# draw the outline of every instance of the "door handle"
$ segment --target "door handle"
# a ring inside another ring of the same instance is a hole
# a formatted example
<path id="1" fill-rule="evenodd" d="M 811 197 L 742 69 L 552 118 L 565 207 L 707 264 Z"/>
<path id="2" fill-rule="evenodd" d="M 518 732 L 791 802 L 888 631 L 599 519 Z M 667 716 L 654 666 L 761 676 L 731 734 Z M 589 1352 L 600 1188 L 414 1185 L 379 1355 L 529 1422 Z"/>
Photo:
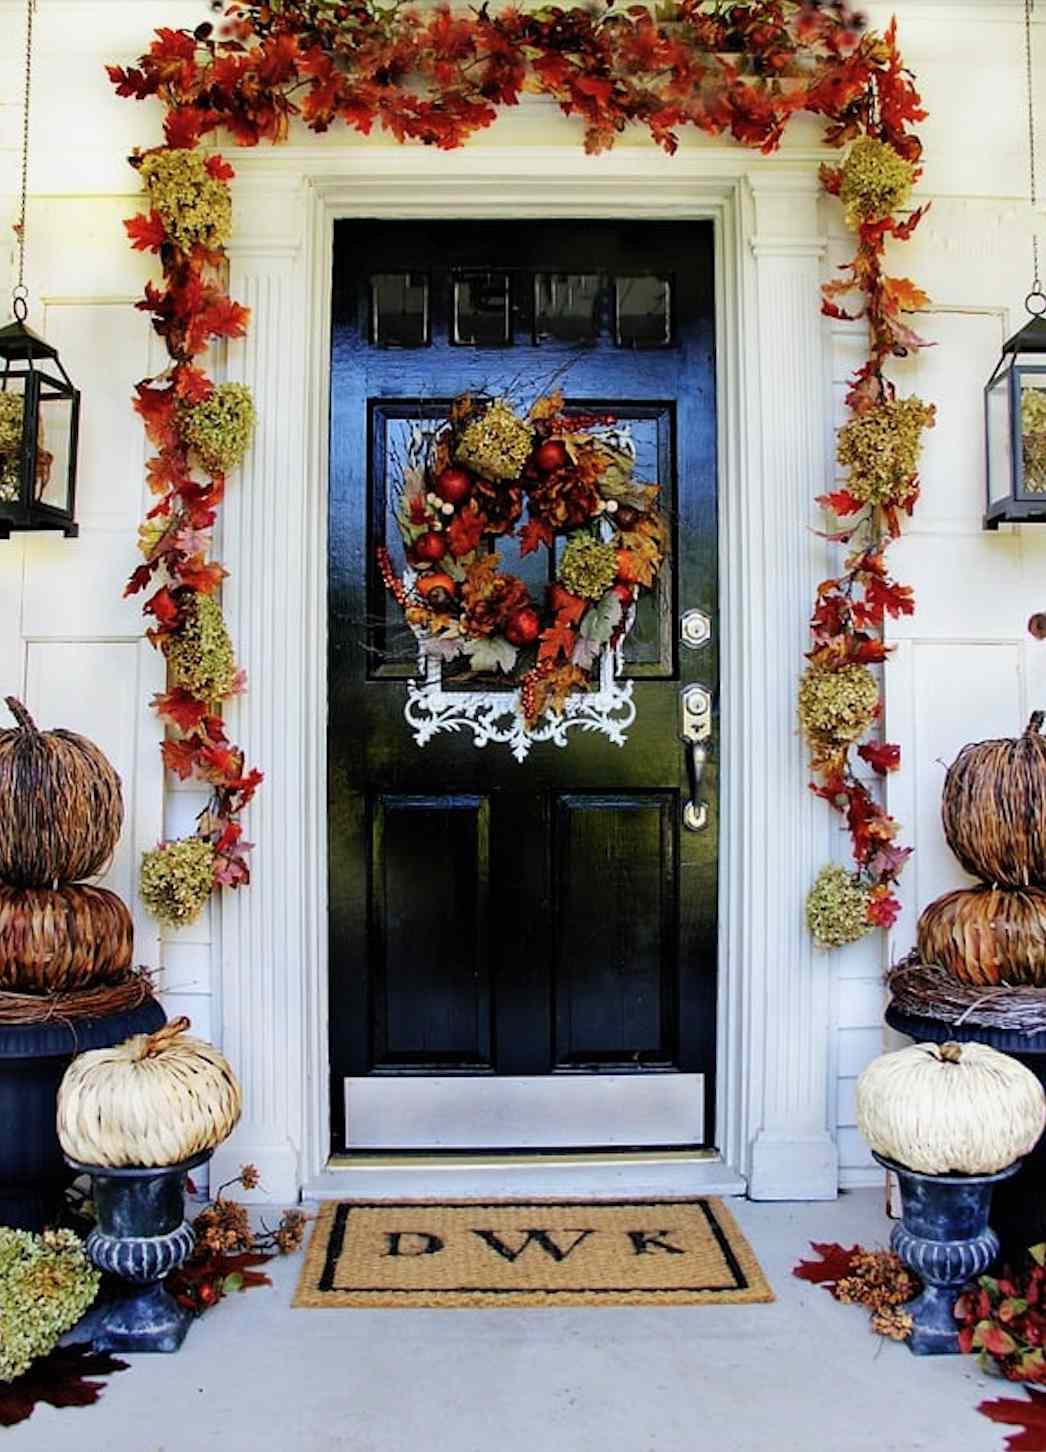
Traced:
<path id="1" fill-rule="evenodd" d="M 711 696 L 707 689 L 699 685 L 685 687 L 681 694 L 682 726 L 681 736 L 687 748 L 687 760 L 690 790 L 690 798 L 683 806 L 683 823 L 687 830 L 698 832 L 708 826 L 708 805 L 700 799 L 701 782 L 708 755 L 704 742 L 710 738 L 712 729 Z"/>

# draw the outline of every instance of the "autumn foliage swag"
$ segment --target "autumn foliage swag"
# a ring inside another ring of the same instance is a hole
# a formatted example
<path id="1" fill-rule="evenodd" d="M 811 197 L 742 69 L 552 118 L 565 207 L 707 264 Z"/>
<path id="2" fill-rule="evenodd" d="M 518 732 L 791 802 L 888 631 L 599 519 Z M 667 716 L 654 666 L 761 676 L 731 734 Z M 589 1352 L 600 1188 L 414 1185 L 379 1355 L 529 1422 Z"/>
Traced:
<path id="1" fill-rule="evenodd" d="M 880 716 L 876 667 L 886 659 L 885 620 L 913 612 L 913 593 L 888 572 L 886 548 L 917 501 L 920 440 L 934 410 L 917 398 L 899 398 L 884 369 L 924 343 L 904 319 L 929 301 L 914 282 L 885 273 L 886 245 L 909 238 L 926 209 L 907 209 L 922 147 L 909 127 L 925 115 L 897 48 L 895 25 L 876 35 L 842 1 L 766 0 L 740 4 L 663 0 L 654 7 L 605 5 L 466 11 L 332 0 L 242 0 L 194 31 L 162 28 L 136 66 L 107 68 L 120 96 L 159 99 L 165 109 L 164 145 L 132 158 L 149 196 L 144 211 L 126 224 L 133 247 L 158 256 L 164 283 L 148 285 L 141 303 L 171 355 L 166 373 L 137 385 L 135 403 L 155 452 L 147 467 L 156 502 L 142 531 L 143 561 L 127 588 L 145 591 L 152 639 L 167 654 L 171 682 L 155 704 L 167 726 L 164 760 L 178 775 L 203 778 L 214 791 L 195 840 L 174 846 L 185 862 L 152 853 L 153 901 L 174 922 L 198 910 L 205 883 L 241 884 L 249 879 L 239 816 L 262 778 L 224 734 L 220 704 L 243 685 L 216 599 L 224 569 L 210 557 L 211 532 L 227 481 L 248 446 L 254 411 L 242 385 L 214 383 L 202 361 L 212 342 L 245 336 L 248 312 L 227 295 L 224 245 L 231 227 L 228 163 L 200 148 L 207 137 L 224 130 L 241 147 L 284 140 L 295 117 L 318 133 L 341 121 L 366 134 L 377 126 L 397 138 L 453 150 L 528 92 L 542 93 L 583 123 L 586 152 L 607 151 L 630 125 L 641 125 L 670 154 L 684 126 L 773 153 L 791 117 L 803 111 L 826 119 L 825 142 L 842 151 L 839 163 L 821 168 L 825 191 L 838 196 L 857 240 L 854 258 L 824 289 L 823 310 L 830 318 L 866 321 L 868 358 L 851 381 L 837 450 L 846 485 L 818 498 L 837 521 L 826 537 L 842 549 L 842 569 L 817 590 L 808 663 L 799 690 L 799 718 L 812 752 L 813 789 L 843 816 L 852 839 L 853 867 L 826 867 L 807 900 L 808 922 L 819 942 L 832 947 L 892 922 L 899 908 L 892 890 L 910 852 L 896 843 L 899 828 L 854 769 L 854 751 L 878 777 L 899 767 L 899 748 L 864 739 Z"/>

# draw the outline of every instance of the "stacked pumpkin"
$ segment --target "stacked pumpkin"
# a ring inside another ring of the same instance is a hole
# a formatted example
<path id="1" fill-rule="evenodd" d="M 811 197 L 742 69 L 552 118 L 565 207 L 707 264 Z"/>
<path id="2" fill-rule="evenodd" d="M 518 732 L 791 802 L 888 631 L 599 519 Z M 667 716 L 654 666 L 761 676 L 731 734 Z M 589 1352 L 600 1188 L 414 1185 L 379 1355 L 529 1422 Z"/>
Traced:
<path id="1" fill-rule="evenodd" d="M 132 965 L 133 923 L 127 907 L 114 893 L 80 882 L 105 870 L 122 829 L 123 809 L 120 778 L 102 752 L 91 741 L 66 730 L 40 732 L 25 708 L 14 696 L 5 699 L 17 726 L 0 732 L 0 992 L 49 996 L 121 981 Z"/>
<path id="2" fill-rule="evenodd" d="M 1041 733 L 1045 713 L 1034 712 L 1022 737 L 966 745 L 947 772 L 942 799 L 942 822 L 949 845 L 964 868 L 982 882 L 980 886 L 949 892 L 928 905 L 919 921 L 916 935 L 921 962 L 939 965 L 965 984 L 1046 986 L 1046 740 Z"/>

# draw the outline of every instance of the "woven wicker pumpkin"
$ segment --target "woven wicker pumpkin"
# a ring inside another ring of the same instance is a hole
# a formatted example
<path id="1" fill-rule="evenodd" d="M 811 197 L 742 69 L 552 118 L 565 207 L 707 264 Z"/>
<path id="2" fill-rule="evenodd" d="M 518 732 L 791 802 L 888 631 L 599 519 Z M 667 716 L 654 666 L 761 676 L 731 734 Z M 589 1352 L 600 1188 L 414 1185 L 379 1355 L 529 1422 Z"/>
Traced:
<path id="1" fill-rule="evenodd" d="M 1021 738 L 983 741 L 965 746 L 947 772 L 942 797 L 942 821 L 948 844 L 965 869 L 986 882 L 1012 886 L 1046 886 L 1046 739 L 1040 733 L 1045 713 L 1035 712 Z"/>
<path id="2" fill-rule="evenodd" d="M 181 1017 L 150 1035 L 139 1035 L 113 1047 L 90 1051 L 75 1058 L 66 1072 L 58 1096 L 58 1133 L 64 1152 L 78 1163 L 111 1167 L 157 1167 L 176 1164 L 225 1140 L 238 1122 L 242 1104 L 240 1088 L 226 1059 L 216 1048 L 185 1033 L 191 1022 Z"/>
<path id="3" fill-rule="evenodd" d="M 47 993 L 82 988 L 97 983 L 117 981 L 131 965 L 133 954 L 133 923 L 127 907 L 114 893 L 85 885 L 70 885 L 59 888 L 18 888 L 0 884 L 0 990 L 28 993 Z"/>
<path id="4" fill-rule="evenodd" d="M 873 1150 L 915 1171 L 930 1174 L 960 1173 L 987 1174 L 1003 1169 L 1034 1148 L 1046 1125 L 1046 1095 L 1036 1076 L 1016 1060 L 989 1047 L 975 1043 L 918 1044 L 877 1058 L 862 1072 L 857 1085 L 857 1123 Z"/>
<path id="5" fill-rule="evenodd" d="M 65 730 L 40 732 L 21 703 L 12 697 L 5 698 L 18 727 L 0 731 L 0 878 L 15 885 L 44 887 L 92 876 L 105 869 L 118 840 L 124 819 L 120 778 L 99 748 L 85 738 Z"/>
<path id="6" fill-rule="evenodd" d="M 935 900 L 923 911 L 917 926 L 917 945 L 922 962 L 944 967 L 962 982 L 976 985 L 1021 984 L 1046 985 L 1046 892 L 1036 889 L 980 887 L 953 891 Z"/>

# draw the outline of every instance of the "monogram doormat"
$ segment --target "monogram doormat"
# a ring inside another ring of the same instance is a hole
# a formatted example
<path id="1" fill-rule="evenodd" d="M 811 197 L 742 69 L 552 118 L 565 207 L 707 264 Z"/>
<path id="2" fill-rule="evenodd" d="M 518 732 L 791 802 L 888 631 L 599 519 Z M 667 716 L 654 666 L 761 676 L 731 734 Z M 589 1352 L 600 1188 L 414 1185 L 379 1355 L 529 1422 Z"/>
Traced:
<path id="1" fill-rule="evenodd" d="M 298 1307 L 479 1307 L 754 1303 L 775 1299 L 753 1252 L 723 1204 L 714 1198 L 597 1201 L 555 1200 L 546 1201 L 344 1202 L 323 1205 L 313 1231 L 294 1303 Z"/>

